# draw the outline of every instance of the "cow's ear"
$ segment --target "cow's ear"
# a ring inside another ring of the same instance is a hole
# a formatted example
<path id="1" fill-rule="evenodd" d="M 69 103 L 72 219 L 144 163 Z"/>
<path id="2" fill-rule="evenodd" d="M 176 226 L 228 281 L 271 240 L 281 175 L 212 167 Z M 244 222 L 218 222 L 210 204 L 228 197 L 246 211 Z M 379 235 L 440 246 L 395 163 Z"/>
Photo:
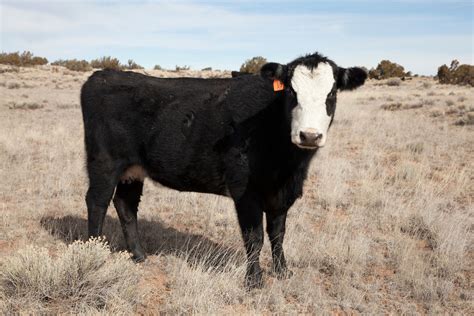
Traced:
<path id="1" fill-rule="evenodd" d="M 271 62 L 264 65 L 262 67 L 260 71 L 262 77 L 267 78 L 274 80 L 276 79 L 285 82 L 287 77 L 287 66 L 282 64 L 276 63 Z"/>
<path id="2" fill-rule="evenodd" d="M 338 67 L 337 88 L 341 90 L 352 90 L 364 84 L 367 77 L 367 73 L 364 69 L 357 67 L 348 68 L 344 68 Z"/>

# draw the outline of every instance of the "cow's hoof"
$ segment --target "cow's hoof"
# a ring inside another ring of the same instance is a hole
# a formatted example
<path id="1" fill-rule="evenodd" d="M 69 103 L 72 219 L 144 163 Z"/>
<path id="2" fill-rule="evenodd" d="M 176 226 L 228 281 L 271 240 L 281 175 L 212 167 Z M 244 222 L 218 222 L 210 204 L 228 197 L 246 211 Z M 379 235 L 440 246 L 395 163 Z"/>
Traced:
<path id="1" fill-rule="evenodd" d="M 278 269 L 276 272 L 274 269 L 273 273 L 279 280 L 288 279 L 292 277 L 294 273 L 290 270 L 287 268 L 283 268 L 285 269 Z"/>
<path id="2" fill-rule="evenodd" d="M 246 276 L 245 281 L 245 285 L 248 290 L 256 289 L 260 289 L 263 288 L 264 284 L 262 275 L 262 271 L 259 271 L 259 272 L 251 274 Z"/>
<path id="3" fill-rule="evenodd" d="M 146 260 L 146 256 L 145 253 L 136 251 L 137 252 L 133 252 L 132 256 L 132 260 L 136 263 L 140 263 L 145 261 Z"/>

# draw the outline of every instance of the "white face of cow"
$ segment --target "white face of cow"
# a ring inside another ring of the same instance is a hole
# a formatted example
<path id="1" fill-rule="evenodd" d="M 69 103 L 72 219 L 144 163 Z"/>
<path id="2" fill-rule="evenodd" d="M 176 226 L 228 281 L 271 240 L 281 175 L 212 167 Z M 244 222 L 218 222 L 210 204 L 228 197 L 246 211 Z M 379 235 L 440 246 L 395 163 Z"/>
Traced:
<path id="1" fill-rule="evenodd" d="M 291 81 L 291 85 L 296 93 L 297 101 L 297 106 L 292 110 L 291 137 L 293 143 L 298 146 L 304 148 L 312 148 L 324 146 L 326 141 L 329 127 L 331 120 L 331 115 L 327 115 L 326 102 L 329 94 L 333 88 L 335 81 L 332 67 L 329 63 L 321 62 L 313 70 L 303 65 L 298 65 L 295 69 Z"/>

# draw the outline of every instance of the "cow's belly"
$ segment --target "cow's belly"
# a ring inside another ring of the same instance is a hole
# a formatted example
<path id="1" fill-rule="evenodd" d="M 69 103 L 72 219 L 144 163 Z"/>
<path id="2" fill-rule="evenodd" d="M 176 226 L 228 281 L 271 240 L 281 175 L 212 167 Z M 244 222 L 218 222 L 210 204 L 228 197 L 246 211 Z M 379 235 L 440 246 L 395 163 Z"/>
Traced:
<path id="1" fill-rule="evenodd" d="M 184 156 L 179 156 L 175 159 L 170 155 L 166 155 L 162 158 L 158 157 L 148 161 L 146 168 L 146 175 L 153 180 L 163 185 L 176 190 L 183 191 L 197 192 L 218 194 L 222 195 L 226 195 L 227 190 L 225 180 L 224 171 L 216 155 L 209 156 L 204 153 L 194 159 Z"/>

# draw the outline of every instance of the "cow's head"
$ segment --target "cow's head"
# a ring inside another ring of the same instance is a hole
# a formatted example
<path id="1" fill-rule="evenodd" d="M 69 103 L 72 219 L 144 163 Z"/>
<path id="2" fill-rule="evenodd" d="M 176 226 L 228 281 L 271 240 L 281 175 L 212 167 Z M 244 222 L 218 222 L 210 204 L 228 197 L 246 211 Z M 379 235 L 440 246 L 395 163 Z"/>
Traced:
<path id="1" fill-rule="evenodd" d="M 367 77 L 366 73 L 363 69 L 355 67 L 346 69 L 339 67 L 332 61 L 316 53 L 299 58 L 286 65 L 275 63 L 265 64 L 261 69 L 261 76 L 282 81 L 285 86 L 284 92 L 291 119 L 291 141 L 300 148 L 314 149 L 325 145 L 329 128 L 332 122 L 335 112 L 337 91 L 354 89 L 362 85 Z"/>

